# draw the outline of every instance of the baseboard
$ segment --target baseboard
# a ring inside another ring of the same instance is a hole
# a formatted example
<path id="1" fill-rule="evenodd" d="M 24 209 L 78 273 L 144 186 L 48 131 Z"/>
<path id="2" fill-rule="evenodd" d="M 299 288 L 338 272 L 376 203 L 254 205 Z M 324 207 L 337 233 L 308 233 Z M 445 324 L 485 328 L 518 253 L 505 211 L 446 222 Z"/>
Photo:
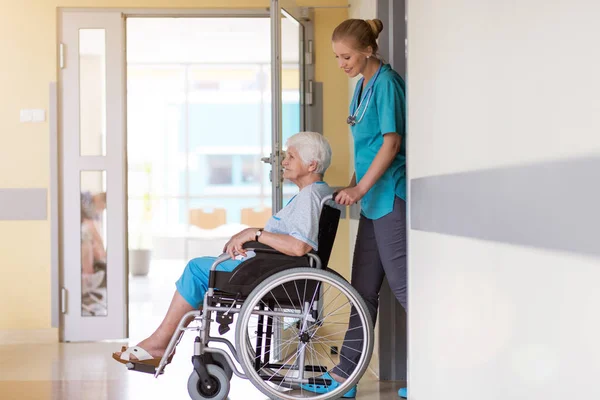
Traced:
<path id="1" fill-rule="evenodd" d="M 50 328 L 48 329 L 26 330 L 0 330 L 0 345 L 27 344 L 34 343 L 38 344 L 49 343 L 58 343 L 58 328 Z"/>

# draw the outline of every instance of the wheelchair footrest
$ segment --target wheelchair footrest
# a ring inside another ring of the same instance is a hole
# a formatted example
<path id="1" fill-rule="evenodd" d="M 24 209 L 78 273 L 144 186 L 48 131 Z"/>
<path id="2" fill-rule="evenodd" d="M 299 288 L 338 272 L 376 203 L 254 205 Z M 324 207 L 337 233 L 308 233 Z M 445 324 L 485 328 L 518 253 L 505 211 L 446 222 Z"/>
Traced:
<path id="1" fill-rule="evenodd" d="M 154 375 L 156 372 L 156 367 L 151 365 L 144 364 L 138 363 L 130 362 L 126 364 L 126 366 L 128 370 L 134 371 L 151 374 Z M 161 372 L 162 375 L 164 372 L 164 368 Z"/>
<path id="2" fill-rule="evenodd" d="M 309 382 L 308 383 L 312 385 L 329 386 L 333 385 L 332 384 L 332 381 L 328 379 L 316 378 L 309 378 L 308 380 Z"/>
<path id="3" fill-rule="evenodd" d="M 288 369 L 295 370 L 299 369 L 294 365 L 280 364 L 273 364 L 269 363 L 262 367 L 264 368 L 268 368 L 277 370 L 278 369 Z M 317 366 L 307 365 L 309 366 L 305 366 L 304 371 L 309 372 L 319 372 L 324 373 L 328 371 L 326 367 L 321 366 Z"/>
<path id="4" fill-rule="evenodd" d="M 273 375 L 261 374 L 260 376 L 263 380 L 268 381 L 274 383 L 282 383 L 286 382 L 286 378 L 282 376 L 278 375 Z M 316 378 L 308 378 L 308 384 L 314 385 L 327 386 L 332 386 L 332 381 L 328 379 Z"/>

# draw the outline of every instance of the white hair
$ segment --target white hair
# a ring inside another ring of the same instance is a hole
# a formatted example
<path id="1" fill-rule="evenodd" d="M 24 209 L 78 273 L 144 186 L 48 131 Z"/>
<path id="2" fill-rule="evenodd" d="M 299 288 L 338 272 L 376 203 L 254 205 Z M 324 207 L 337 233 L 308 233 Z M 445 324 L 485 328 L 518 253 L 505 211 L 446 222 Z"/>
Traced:
<path id="1" fill-rule="evenodd" d="M 307 165 L 314 161 L 318 164 L 315 173 L 323 175 L 331 163 L 332 150 L 328 141 L 322 134 L 315 132 L 300 132 L 293 135 L 286 141 L 286 148 L 294 147 L 298 153 L 304 165 Z"/>

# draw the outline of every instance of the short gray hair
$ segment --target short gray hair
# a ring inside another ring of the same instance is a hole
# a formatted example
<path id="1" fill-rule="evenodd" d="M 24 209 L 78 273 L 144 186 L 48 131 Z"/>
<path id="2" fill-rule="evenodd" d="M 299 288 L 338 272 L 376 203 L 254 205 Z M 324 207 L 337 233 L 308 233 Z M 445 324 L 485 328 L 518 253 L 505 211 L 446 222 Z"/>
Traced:
<path id="1" fill-rule="evenodd" d="M 306 165 L 310 164 L 313 160 L 318 164 L 315 173 L 323 175 L 331 163 L 332 150 L 328 141 L 322 134 L 315 132 L 300 132 L 293 135 L 286 141 L 286 147 L 293 147 L 297 150 L 302 161 Z"/>

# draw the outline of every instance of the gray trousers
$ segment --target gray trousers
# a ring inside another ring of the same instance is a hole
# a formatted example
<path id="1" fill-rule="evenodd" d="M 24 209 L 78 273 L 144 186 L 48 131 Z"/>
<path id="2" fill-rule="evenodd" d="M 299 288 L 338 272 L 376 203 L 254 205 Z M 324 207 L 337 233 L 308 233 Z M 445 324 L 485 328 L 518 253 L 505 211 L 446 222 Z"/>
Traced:
<path id="1" fill-rule="evenodd" d="M 401 305 L 407 310 L 406 215 L 406 202 L 396 196 L 393 211 L 380 219 L 372 220 L 361 215 L 359 225 L 352 265 L 351 283 L 363 298 L 367 306 L 374 325 L 376 321 L 379 302 L 379 292 L 385 275 L 393 293 Z M 342 377 L 347 377 L 352 373 L 361 355 L 360 349 L 363 344 L 363 338 L 360 319 L 353 307 L 351 313 L 348 330 L 346 333 L 344 343 L 340 352 L 340 364 L 334 368 L 333 372 Z"/>

